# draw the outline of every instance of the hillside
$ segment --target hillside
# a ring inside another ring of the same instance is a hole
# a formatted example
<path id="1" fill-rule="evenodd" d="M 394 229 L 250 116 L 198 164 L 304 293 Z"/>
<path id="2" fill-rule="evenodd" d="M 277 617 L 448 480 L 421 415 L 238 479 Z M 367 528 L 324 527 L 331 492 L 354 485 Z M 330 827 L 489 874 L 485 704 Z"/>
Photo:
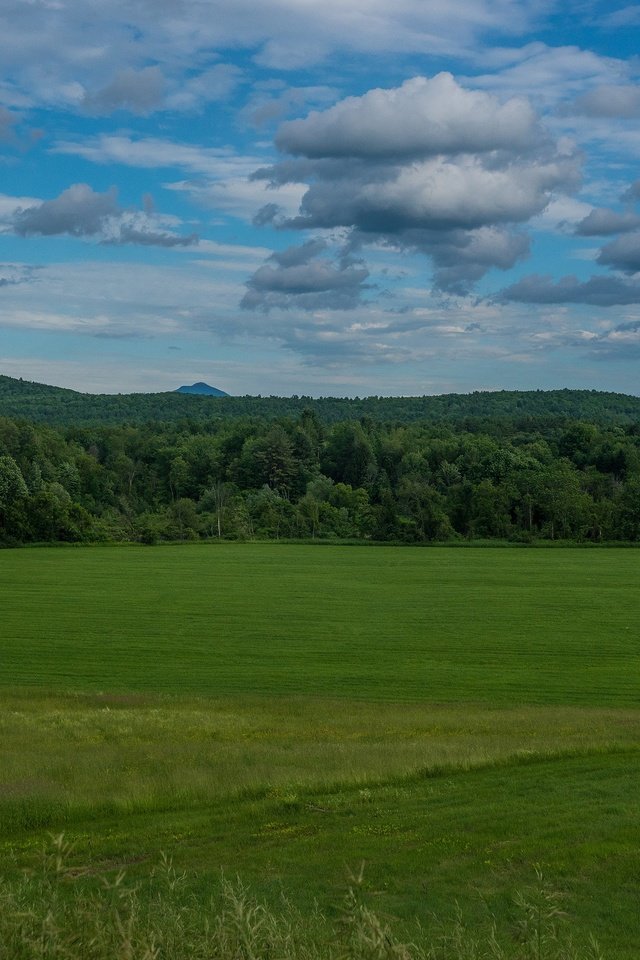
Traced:
<path id="1" fill-rule="evenodd" d="M 414 397 L 325 398 L 260 396 L 218 397 L 187 394 L 178 392 L 119 394 L 89 394 L 0 375 L 0 416 L 25 418 L 37 422 L 59 425 L 98 423 L 106 424 L 141 423 L 152 421 L 174 422 L 185 418 L 197 422 L 208 420 L 258 416 L 269 420 L 287 416 L 297 417 L 306 409 L 312 409 L 321 421 L 329 423 L 366 417 L 380 422 L 457 421 L 509 418 L 514 419 L 578 418 L 601 424 L 628 424 L 640 420 L 640 397 L 587 390 L 506 391 Z"/>

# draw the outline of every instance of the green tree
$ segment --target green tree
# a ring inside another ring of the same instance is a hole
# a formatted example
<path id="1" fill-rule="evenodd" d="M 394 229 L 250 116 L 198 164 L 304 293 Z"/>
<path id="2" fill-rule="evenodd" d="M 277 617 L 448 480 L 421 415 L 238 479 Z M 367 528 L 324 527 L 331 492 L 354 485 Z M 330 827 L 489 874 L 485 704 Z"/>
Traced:
<path id="1" fill-rule="evenodd" d="M 28 489 L 21 471 L 13 456 L 3 455 L 0 458 L 0 538 L 6 542 L 13 539 L 21 540 L 25 532 L 24 526 L 26 518 L 24 514 L 28 493 Z"/>

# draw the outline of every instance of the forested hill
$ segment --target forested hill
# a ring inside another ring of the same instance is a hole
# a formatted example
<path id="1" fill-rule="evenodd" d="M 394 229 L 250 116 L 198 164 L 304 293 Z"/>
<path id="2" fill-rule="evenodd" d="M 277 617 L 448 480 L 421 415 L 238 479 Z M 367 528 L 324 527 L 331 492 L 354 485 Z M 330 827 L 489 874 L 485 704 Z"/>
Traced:
<path id="1" fill-rule="evenodd" d="M 0 375 L 0 416 L 25 419 L 54 425 L 95 424 L 139 424 L 152 421 L 170 423 L 187 419 L 198 424 L 215 418 L 258 417 L 268 420 L 298 416 L 310 408 L 324 424 L 366 418 L 379 422 L 408 423 L 423 420 L 432 422 L 495 419 L 580 419 L 599 424 L 628 424 L 640 420 L 640 397 L 586 390 L 518 391 L 477 392 L 468 394 L 449 394 L 440 396 L 343 398 L 233 396 L 215 397 L 177 393 L 88 394 Z"/>
<path id="2" fill-rule="evenodd" d="M 52 541 L 130 540 L 148 542 L 205 538 L 345 539 L 410 543 L 477 539 L 605 541 L 640 542 L 640 435 L 639 398 L 593 393 L 502 393 L 406 399 L 331 400 L 191 397 L 177 394 L 119 397 L 95 397 L 25 385 L 32 402 L 21 407 L 22 417 L 5 416 L 0 397 L 0 545 Z M 24 418 L 29 412 L 32 418 L 68 419 L 70 423 L 34 423 Z M 111 401 L 111 422 L 94 422 L 107 411 Z M 159 419 L 133 423 L 145 415 Z"/>

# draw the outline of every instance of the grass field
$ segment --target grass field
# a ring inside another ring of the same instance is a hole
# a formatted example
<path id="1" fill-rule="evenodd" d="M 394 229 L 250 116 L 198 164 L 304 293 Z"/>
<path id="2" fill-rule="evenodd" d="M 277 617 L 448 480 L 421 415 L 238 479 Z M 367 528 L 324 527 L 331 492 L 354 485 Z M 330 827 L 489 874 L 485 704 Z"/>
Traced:
<path id="1" fill-rule="evenodd" d="M 0 620 L 3 632 L 3 684 L 82 691 L 192 693 L 213 696 L 254 693 L 290 694 L 398 701 L 579 704 L 636 707 L 640 702 L 640 648 L 638 644 L 640 552 L 620 549 L 585 551 L 311 547 L 263 544 L 207 544 L 150 549 L 137 547 L 27 550 L 0 553 Z"/>
<path id="2" fill-rule="evenodd" d="M 89 890 L 99 871 L 113 877 L 124 866 L 137 884 L 147 884 L 164 851 L 173 858 L 190 896 L 202 903 L 221 874 L 239 875 L 271 905 L 284 893 L 309 918 L 316 904 L 330 918 L 352 872 L 365 860 L 364 888 L 371 903 L 404 929 L 416 915 L 427 927 L 433 914 L 452 915 L 456 900 L 473 929 L 484 929 L 495 916 L 508 943 L 515 927 L 513 893 L 531 884 L 538 863 L 558 893 L 578 942 L 593 932 L 607 958 L 635 959 L 640 941 L 637 905 L 640 876 L 637 809 L 640 757 L 640 647 L 638 641 L 640 552 L 625 549 L 579 550 L 309 547 L 271 544 L 219 544 L 156 548 L 110 547 L 23 550 L 0 553 L 0 852 L 9 891 L 32 882 L 46 836 L 63 831 L 74 846 L 66 879 Z"/>

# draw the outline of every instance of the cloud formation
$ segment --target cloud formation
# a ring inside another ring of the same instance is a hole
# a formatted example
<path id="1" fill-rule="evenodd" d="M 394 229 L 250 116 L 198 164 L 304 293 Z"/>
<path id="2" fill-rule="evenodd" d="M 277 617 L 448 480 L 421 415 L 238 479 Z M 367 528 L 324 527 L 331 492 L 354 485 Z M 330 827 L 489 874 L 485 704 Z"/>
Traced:
<path id="1" fill-rule="evenodd" d="M 599 307 L 606 307 L 636 304 L 640 303 L 640 282 L 629 281 L 615 276 L 595 276 L 586 281 L 580 281 L 576 276 L 565 276 L 556 282 L 550 276 L 531 275 L 510 286 L 501 292 L 499 300 L 533 304 L 583 304 Z"/>
<path id="2" fill-rule="evenodd" d="M 317 63 L 336 51 L 363 53 L 404 53 L 464 55 L 482 35 L 491 34 L 512 38 L 528 28 L 540 14 L 540 3 L 535 0 L 467 0 L 452 17 L 450 5 L 440 0 L 326 0 L 321 4 L 287 0 L 236 0 L 232 3 L 216 4 L 214 16 L 210 4 L 183 0 L 168 2 L 113 0 L 67 0 L 63 3 L 50 0 L 5 0 L 3 7 L 3 29 L 0 35 L 0 61 L 13 86 L 33 102 L 82 107 L 86 91 L 100 91 L 107 101 L 122 102 L 127 71 L 142 72 L 159 66 L 170 88 L 178 79 L 192 76 L 195 67 L 211 58 L 212 51 L 249 49 L 262 66 L 284 70 Z M 193 93 L 183 102 L 185 109 L 193 109 Z M 138 108 L 135 100 L 125 100 Z"/>
<path id="3" fill-rule="evenodd" d="M 265 264 L 256 271 L 247 283 L 247 291 L 241 302 L 241 307 L 246 310 L 257 310 L 267 313 L 272 309 L 289 310 L 293 308 L 309 311 L 326 309 L 337 310 L 351 310 L 360 303 L 369 272 L 362 262 L 344 256 L 333 262 L 321 255 L 328 246 L 323 240 L 311 240 L 303 244 L 273 253 Z"/>
<path id="4" fill-rule="evenodd" d="M 573 100 L 593 88 L 619 85 L 621 76 L 625 76 L 625 64 L 623 60 L 601 55 L 590 49 L 585 49 L 575 45 L 547 44 L 537 39 L 522 46 L 496 47 L 483 51 L 482 62 L 491 72 L 472 76 L 474 86 L 499 93 L 518 94 L 552 106 L 564 102 L 569 96 Z M 566 112 L 568 105 L 564 104 L 561 108 L 562 113 Z M 570 109 L 575 111 L 575 104 Z"/>
<path id="5" fill-rule="evenodd" d="M 621 212 L 608 208 L 594 208 L 575 225 L 574 234 L 583 237 L 614 237 L 597 252 L 593 251 L 591 258 L 601 265 L 615 272 L 613 276 L 596 275 L 585 281 L 580 281 L 574 276 L 566 276 L 557 281 L 548 276 L 532 275 L 524 278 L 502 291 L 498 298 L 504 301 L 514 301 L 528 303 L 564 304 L 571 303 L 602 307 L 630 305 L 640 303 L 640 215 L 633 210 L 633 203 L 640 198 L 640 181 L 635 181 L 622 194 L 620 198 L 625 207 Z M 618 274 L 625 274 L 632 279 L 628 280 Z"/>
<path id="6" fill-rule="evenodd" d="M 54 199 L 18 211 L 14 216 L 13 224 L 16 234 L 23 236 L 37 235 L 50 236 L 66 234 L 74 236 L 89 236 L 100 233 L 107 218 L 118 214 L 117 192 L 114 187 L 104 193 L 96 193 L 86 184 L 79 183 L 71 186 Z"/>
<path id="7" fill-rule="evenodd" d="M 306 118 L 282 123 L 276 137 L 276 145 L 282 152 L 310 158 L 345 158 L 382 159 L 395 161 L 456 153 L 480 153 L 498 150 L 528 150 L 544 136 L 527 101 L 514 98 L 503 104 L 484 92 L 468 90 L 461 87 L 450 73 L 443 72 L 432 78 L 414 77 L 397 88 L 371 90 L 360 97 L 348 97 L 323 112 L 312 112 Z"/>
<path id="8" fill-rule="evenodd" d="M 594 208 L 589 214 L 576 225 L 575 231 L 577 235 L 586 237 L 597 236 L 603 236 L 632 231 L 640 228 L 640 216 L 629 210 L 621 213 L 605 208 Z"/>
<path id="9" fill-rule="evenodd" d="M 617 238 L 603 247 L 598 257 L 598 263 L 628 274 L 634 274 L 640 271 L 640 231 L 626 234 Z"/>
<path id="10" fill-rule="evenodd" d="M 72 185 L 54 199 L 19 208 L 13 213 L 12 226 L 18 236 L 53 236 L 68 235 L 76 237 L 97 237 L 105 244 L 125 244 L 129 243 L 168 247 L 191 245 L 198 242 L 197 235 L 179 236 L 170 231 L 157 229 L 158 219 L 150 212 L 127 211 L 119 206 L 115 187 L 103 193 L 95 192 L 89 185 L 80 183 Z"/>
<path id="11" fill-rule="evenodd" d="M 304 119 L 282 124 L 275 139 L 280 150 L 293 155 L 253 175 L 274 185 L 305 182 L 307 187 L 297 216 L 275 222 L 280 226 L 295 229 L 348 229 L 353 247 L 379 241 L 398 248 L 419 250 L 431 256 L 436 267 L 435 284 L 445 291 L 463 292 L 493 267 L 507 269 L 528 252 L 528 242 L 518 227 L 543 211 L 556 192 L 570 191 L 578 184 L 579 164 L 572 152 L 558 149 L 542 129 L 528 102 L 516 98 L 503 103 L 491 94 L 463 89 L 450 74 L 442 73 L 431 79 L 417 77 L 392 90 L 372 90 L 361 97 L 349 97 L 324 112 L 313 111 Z"/>

